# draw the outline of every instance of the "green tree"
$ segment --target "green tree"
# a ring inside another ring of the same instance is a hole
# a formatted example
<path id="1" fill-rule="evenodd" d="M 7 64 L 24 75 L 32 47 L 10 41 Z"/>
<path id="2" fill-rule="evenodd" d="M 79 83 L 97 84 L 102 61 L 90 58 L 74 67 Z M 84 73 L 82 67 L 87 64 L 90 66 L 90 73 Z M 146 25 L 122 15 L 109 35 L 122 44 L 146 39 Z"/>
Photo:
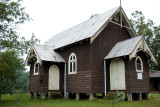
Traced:
<path id="1" fill-rule="evenodd" d="M 22 0 L 1 0 L 0 5 L 0 95 L 3 94 L 8 93 L 12 94 L 14 89 L 18 90 L 19 89 L 27 90 L 26 89 L 27 82 L 24 82 L 24 80 L 27 80 L 24 67 L 24 61 L 20 56 L 28 52 L 28 50 L 31 45 L 31 40 L 27 40 L 23 37 L 21 38 L 20 39 L 19 34 L 16 30 L 20 24 L 22 24 L 26 21 L 30 21 L 29 15 L 25 12 L 25 8 L 21 6 L 21 4 Z M 20 84 L 22 85 L 20 88 L 19 84 L 22 83 L 26 83 L 24 84 Z M 36 39 L 34 41 L 36 42 L 40 40 Z"/>
<path id="2" fill-rule="evenodd" d="M 137 34 L 137 35 L 141 35 L 144 34 L 145 39 L 151 50 L 151 51 L 153 54 L 158 63 L 157 66 L 153 63 L 152 62 L 148 65 L 150 65 L 150 69 L 160 70 L 160 53 L 159 55 L 160 49 L 159 47 L 160 43 L 160 26 L 156 26 L 152 20 L 150 19 L 149 18 L 146 22 L 145 17 L 141 11 L 134 11 L 136 12 L 132 13 L 133 18 L 131 19 L 130 20 L 131 23 Z M 143 30 L 142 29 L 142 23 L 143 25 Z M 142 34 L 142 30 L 143 32 Z"/>
<path id="3" fill-rule="evenodd" d="M 7 93 L 12 94 L 16 86 L 16 81 L 20 78 L 17 78 L 21 76 L 19 72 L 20 71 L 24 71 L 24 65 L 25 67 L 24 61 L 23 59 L 19 57 L 18 53 L 15 51 L 11 50 L 7 51 L 9 50 L 2 52 L 0 54 L 0 97 L 2 93 L 3 94 Z"/>
<path id="4" fill-rule="evenodd" d="M 17 78 L 15 88 L 15 92 L 20 93 L 18 92 L 23 93 L 25 93 L 29 91 L 28 88 L 29 90 L 29 72 L 24 72 L 26 71 L 21 72 L 23 71 L 18 71 L 19 78 Z"/>
<path id="5" fill-rule="evenodd" d="M 24 37 L 20 38 L 19 35 L 19 34 L 16 30 L 18 27 L 18 25 L 22 24 L 26 21 L 30 21 L 29 14 L 28 15 L 25 11 L 25 8 L 21 6 L 21 4 L 22 0 L 1 0 L 0 5 L 0 51 L 5 49 L 13 49 L 20 52 L 22 54 L 27 53 L 28 50 L 31 44 L 31 40 L 25 40 L 25 38 Z M 40 40 L 36 39 L 35 38 L 36 42 L 40 42 L 38 41 Z"/>

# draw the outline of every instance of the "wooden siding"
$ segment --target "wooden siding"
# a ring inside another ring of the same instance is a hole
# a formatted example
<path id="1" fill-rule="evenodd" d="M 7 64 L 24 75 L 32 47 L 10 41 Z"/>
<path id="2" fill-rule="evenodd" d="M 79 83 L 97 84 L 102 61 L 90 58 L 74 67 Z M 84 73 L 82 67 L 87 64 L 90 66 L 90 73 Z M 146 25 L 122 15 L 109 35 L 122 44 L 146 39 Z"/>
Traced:
<path id="1" fill-rule="evenodd" d="M 149 71 L 148 62 L 146 57 L 144 53 L 141 51 L 142 52 L 138 52 L 137 55 L 138 56 L 140 56 L 143 62 L 143 69 L 142 78 L 143 78 L 142 80 L 138 79 L 137 78 L 137 74 L 136 70 L 135 63 L 136 58 L 133 58 L 131 61 L 127 60 L 125 61 L 126 77 L 126 85 L 127 83 L 126 87 L 127 85 L 126 90 L 127 88 L 126 92 L 129 93 L 149 93 L 150 91 L 150 86 Z"/>
<path id="2" fill-rule="evenodd" d="M 64 78 L 64 64 L 62 63 L 55 63 L 47 62 L 43 62 L 41 66 L 40 64 L 39 70 L 39 74 L 38 75 L 34 75 L 34 63 L 36 62 L 32 62 L 31 64 L 30 71 L 30 82 L 29 91 L 32 92 L 40 92 L 44 93 L 48 92 L 48 82 L 49 68 L 54 64 L 58 66 L 60 73 L 60 91 L 63 92 Z M 42 80 L 39 79 L 42 78 Z"/>
<path id="3" fill-rule="evenodd" d="M 75 45 L 69 46 L 65 48 L 61 51 L 58 51 L 63 58 L 65 59 L 66 63 L 67 76 L 66 79 L 66 92 L 71 93 L 90 93 L 92 88 L 91 72 L 90 59 L 91 61 L 90 54 L 90 46 L 89 41 L 85 41 L 85 43 L 83 40 L 83 43 L 77 43 L 77 45 Z M 75 54 L 77 58 L 77 74 L 68 74 L 68 59 L 71 53 L 75 53 Z"/>
<path id="4" fill-rule="evenodd" d="M 108 25 L 100 34 L 94 41 L 92 45 L 92 72 L 93 78 L 92 76 L 93 83 L 92 81 L 93 88 L 93 92 L 96 93 L 103 93 L 104 91 L 104 62 L 104 58 L 110 51 L 117 42 L 128 39 L 131 37 L 126 29 L 112 23 L 109 23 Z M 106 73 L 107 79 L 107 92 L 109 88 L 110 90 L 110 80 L 109 73 L 110 61 L 107 61 L 106 63 L 107 75 Z"/>

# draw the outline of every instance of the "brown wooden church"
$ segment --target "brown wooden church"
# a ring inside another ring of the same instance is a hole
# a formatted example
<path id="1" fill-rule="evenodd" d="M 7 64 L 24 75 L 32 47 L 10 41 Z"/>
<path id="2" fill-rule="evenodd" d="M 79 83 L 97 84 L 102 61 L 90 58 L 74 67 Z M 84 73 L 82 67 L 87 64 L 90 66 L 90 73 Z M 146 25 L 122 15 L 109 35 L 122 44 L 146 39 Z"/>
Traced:
<path id="1" fill-rule="evenodd" d="M 60 33 L 50 38 L 46 43 L 42 45 L 38 44 L 32 45 L 26 60 L 28 65 L 30 65 L 30 83 L 29 90 L 31 97 L 35 93 L 36 97 L 39 92 L 42 96 L 47 95 L 49 96 L 51 92 L 61 92 L 65 98 L 69 98 L 71 93 L 75 93 L 77 101 L 81 98 L 81 94 L 89 94 L 89 98 L 93 99 L 95 93 L 104 93 L 105 96 L 111 91 L 119 90 L 124 92 L 131 102 L 133 94 L 138 94 L 141 100 L 144 95 L 149 97 L 150 89 L 149 74 L 149 70 L 148 61 L 152 61 L 156 63 L 156 61 L 144 39 L 143 36 L 137 36 L 130 23 L 124 11 L 121 6 L 110 10 L 106 12 L 75 26 Z"/>

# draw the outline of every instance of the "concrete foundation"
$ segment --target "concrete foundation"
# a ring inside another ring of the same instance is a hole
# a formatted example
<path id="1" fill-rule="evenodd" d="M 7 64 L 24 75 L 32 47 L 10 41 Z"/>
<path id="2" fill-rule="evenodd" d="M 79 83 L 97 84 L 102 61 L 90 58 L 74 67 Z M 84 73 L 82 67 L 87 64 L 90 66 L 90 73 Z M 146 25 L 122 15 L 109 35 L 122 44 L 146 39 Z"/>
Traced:
<path id="1" fill-rule="evenodd" d="M 132 101 L 132 93 L 130 94 L 128 94 L 128 101 Z"/>
<path id="2" fill-rule="evenodd" d="M 48 92 L 48 98 L 51 98 L 51 92 Z"/>
<path id="3" fill-rule="evenodd" d="M 148 99 L 150 99 L 150 93 L 146 93 L 147 100 Z"/>
<path id="4" fill-rule="evenodd" d="M 66 99 L 69 99 L 69 93 L 66 93 Z"/>
<path id="5" fill-rule="evenodd" d="M 35 99 L 38 99 L 39 98 L 39 94 L 37 93 L 35 93 Z"/>
<path id="6" fill-rule="evenodd" d="M 90 101 L 94 99 L 94 94 L 92 93 L 90 93 L 89 98 Z"/>
<path id="7" fill-rule="evenodd" d="M 142 93 L 139 93 L 139 98 L 137 99 L 142 100 Z"/>
<path id="8" fill-rule="evenodd" d="M 41 98 L 42 100 L 46 99 L 46 93 L 41 93 L 40 96 L 41 94 Z"/>
<path id="9" fill-rule="evenodd" d="M 80 99 L 80 94 L 78 93 L 76 93 L 76 100 L 79 101 Z"/>
<path id="10" fill-rule="evenodd" d="M 30 92 L 29 98 L 32 99 L 33 99 L 34 94 L 32 93 L 34 92 Z"/>

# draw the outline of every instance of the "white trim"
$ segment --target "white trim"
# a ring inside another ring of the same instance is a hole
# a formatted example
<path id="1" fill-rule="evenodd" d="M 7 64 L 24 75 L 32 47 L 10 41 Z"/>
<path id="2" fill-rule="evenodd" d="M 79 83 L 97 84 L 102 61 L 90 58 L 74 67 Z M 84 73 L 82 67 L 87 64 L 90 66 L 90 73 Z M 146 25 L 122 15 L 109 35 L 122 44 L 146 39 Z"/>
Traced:
<path id="1" fill-rule="evenodd" d="M 135 64 L 136 72 L 141 73 L 143 73 L 143 62 L 140 56 L 138 56 L 135 61 Z M 141 70 L 138 70 L 137 67 L 137 59 L 139 59 L 141 64 Z"/>
<path id="2" fill-rule="evenodd" d="M 39 73 L 39 63 L 37 62 L 35 62 L 34 67 L 34 75 L 38 75 Z M 36 64 L 38 64 L 38 72 L 36 73 L 35 74 Z"/>
<path id="3" fill-rule="evenodd" d="M 133 52 L 132 52 L 129 56 L 130 61 L 132 58 L 138 56 L 136 55 L 138 51 L 143 50 L 143 52 L 149 54 L 150 56 L 151 61 L 153 61 L 156 65 L 157 63 L 157 62 L 154 57 L 147 44 L 145 40 L 143 38 L 136 47 Z M 138 50 L 139 49 L 141 50 Z"/>
<path id="4" fill-rule="evenodd" d="M 30 53 L 34 52 L 35 54 L 33 55 L 37 58 L 37 62 L 41 64 L 39 65 L 42 65 L 42 61 L 39 56 L 37 52 L 36 51 L 35 47 L 33 46 L 31 46 L 29 52 L 29 53 L 26 58 L 26 65 L 30 65 L 29 64 L 28 62 L 31 57 L 32 59 L 32 54 Z"/>
<path id="5" fill-rule="evenodd" d="M 68 74 L 76 74 L 77 72 L 77 58 L 75 54 L 76 53 L 71 53 L 68 60 Z M 70 72 L 70 62 L 72 65 L 72 72 Z M 74 68 L 73 64 L 75 63 L 75 68 Z M 74 56 L 75 58 L 74 60 L 73 58 Z M 71 57 L 73 59 L 70 60 Z M 75 71 L 73 70 L 75 69 Z"/>
<path id="6" fill-rule="evenodd" d="M 120 7 L 116 10 L 118 11 L 114 11 L 116 12 L 114 13 L 113 14 L 105 23 L 104 25 L 103 23 L 103 25 L 90 39 L 90 43 L 94 43 L 93 42 L 96 38 L 103 30 L 110 22 L 114 22 L 112 20 L 119 12 L 123 15 L 121 16 L 124 17 L 122 21 L 122 22 L 126 21 L 126 25 L 127 23 L 128 24 L 128 28 L 127 25 L 124 26 L 123 25 L 121 26 L 126 28 L 127 27 L 128 32 L 131 36 L 132 38 L 132 36 L 135 37 L 136 35 L 136 34 L 130 22 L 129 21 L 129 20 L 124 11 L 122 7 Z"/>

